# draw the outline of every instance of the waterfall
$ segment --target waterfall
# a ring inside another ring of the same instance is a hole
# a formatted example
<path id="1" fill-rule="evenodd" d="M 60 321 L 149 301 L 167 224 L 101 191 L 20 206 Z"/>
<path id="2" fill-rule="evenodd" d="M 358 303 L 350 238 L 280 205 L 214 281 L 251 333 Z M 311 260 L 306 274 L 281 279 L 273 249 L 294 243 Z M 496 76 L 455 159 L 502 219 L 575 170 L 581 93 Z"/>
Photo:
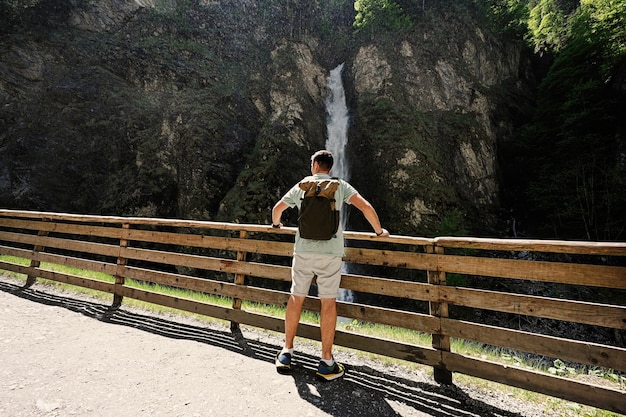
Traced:
<path id="1" fill-rule="evenodd" d="M 334 162 L 331 175 L 348 181 L 350 176 L 348 161 L 345 153 L 348 140 L 348 131 L 349 117 L 342 80 L 342 73 L 344 65 L 343 63 L 331 70 L 327 80 L 327 95 L 326 99 L 327 123 L 327 134 L 326 149 L 332 152 L 334 158 Z M 354 297 L 352 291 L 340 288 L 339 293 L 339 300 L 343 301 L 354 302 Z M 347 213 L 344 207 L 341 217 L 342 222 L 341 228 L 345 230 L 347 222 Z M 345 262 L 343 268 L 344 272 L 348 270 Z"/>
<path id="2" fill-rule="evenodd" d="M 327 80 L 327 86 L 328 90 L 326 99 L 327 123 L 327 134 L 326 149 L 332 152 L 335 158 L 332 175 L 349 181 L 349 171 L 348 162 L 345 153 L 348 137 L 347 133 L 348 129 L 349 117 L 342 80 L 342 73 L 344 66 L 343 63 L 331 70 Z"/>
<path id="3" fill-rule="evenodd" d="M 347 157 L 345 153 L 348 140 L 348 131 L 349 117 L 342 80 L 342 73 L 344 65 L 343 63 L 331 70 L 327 80 L 327 88 L 328 90 L 326 100 L 327 124 L 327 138 L 325 146 L 327 150 L 331 151 L 334 156 L 334 164 L 332 170 L 332 175 L 348 181 L 350 175 Z M 341 217 L 342 221 L 342 227 L 345 231 L 347 220 L 346 210 L 344 209 Z"/>

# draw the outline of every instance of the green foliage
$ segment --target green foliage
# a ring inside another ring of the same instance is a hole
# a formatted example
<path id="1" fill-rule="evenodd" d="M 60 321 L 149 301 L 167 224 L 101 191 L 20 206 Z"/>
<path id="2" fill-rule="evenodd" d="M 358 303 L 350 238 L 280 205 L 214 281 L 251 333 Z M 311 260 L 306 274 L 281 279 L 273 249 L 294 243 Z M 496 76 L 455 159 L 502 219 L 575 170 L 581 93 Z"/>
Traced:
<path id="1" fill-rule="evenodd" d="M 446 276 L 446 285 L 449 286 L 457 286 L 461 287 L 463 286 L 467 286 L 468 282 L 466 277 L 464 275 L 456 273 L 447 273 Z"/>
<path id="2" fill-rule="evenodd" d="M 565 43 L 567 26 L 567 17 L 559 7 L 557 0 L 539 0 L 535 6 L 530 8 L 530 14 L 528 22 L 534 44 L 540 46 L 544 46 L 554 50 L 558 50 L 562 48 Z"/>
<path id="3" fill-rule="evenodd" d="M 494 33 L 502 34 L 517 39 L 527 39 L 529 31 L 528 25 L 529 15 L 529 10 L 527 1 L 521 0 L 475 0 L 474 3 L 479 10 L 486 16 L 489 26 Z"/>
<path id="4" fill-rule="evenodd" d="M 548 372 L 554 375 L 564 376 L 565 375 L 572 374 L 576 374 L 576 369 L 572 367 L 568 367 L 565 362 L 559 359 L 555 359 L 553 363 L 553 366 L 549 367 Z"/>
<path id="5" fill-rule="evenodd" d="M 575 21 L 573 27 L 574 36 L 585 37 L 590 40 L 595 39 L 599 47 L 602 54 L 602 67 L 603 75 L 608 77 L 614 66 L 618 64 L 620 59 L 626 56 L 626 1 L 622 0 L 582 0 L 578 18 Z"/>
<path id="6" fill-rule="evenodd" d="M 540 87 L 536 112 L 533 120 L 522 132 L 520 167 L 525 170 L 528 210 L 534 217 L 542 219 L 540 227 L 555 236 L 604 240 L 619 239 L 625 228 L 626 197 L 623 191 L 626 187 L 626 166 L 619 156 L 623 151 L 624 128 L 620 122 L 624 117 L 625 99 L 607 87 L 606 82 L 617 62 L 624 59 L 624 29 L 626 22 L 623 1 L 620 8 L 615 9 L 612 1 L 600 2 L 586 2 L 575 15 L 569 28 L 570 37 Z"/>
<path id="7" fill-rule="evenodd" d="M 375 33 L 379 34 L 399 32 L 405 32 L 411 29 L 413 25 L 410 18 L 398 4 L 395 0 L 355 0 L 354 7 L 357 13 L 353 24 L 357 32 L 369 33 L 371 37 Z"/>
<path id="8" fill-rule="evenodd" d="M 445 214 L 439 226 L 437 234 L 439 236 L 469 236 L 469 231 L 467 228 L 467 221 L 463 212 L 458 208 L 454 208 Z"/>
<path id="9" fill-rule="evenodd" d="M 492 31 L 516 38 L 523 39 L 532 47 L 538 50 L 559 51 L 566 45 L 571 34 L 572 23 L 580 9 L 591 8 L 598 8 L 604 16 L 598 20 L 611 20 L 611 14 L 620 14 L 619 10 L 623 8 L 623 0 L 584 0 L 579 4 L 579 0 L 474 0 L 474 4 L 487 18 L 488 23 Z"/>

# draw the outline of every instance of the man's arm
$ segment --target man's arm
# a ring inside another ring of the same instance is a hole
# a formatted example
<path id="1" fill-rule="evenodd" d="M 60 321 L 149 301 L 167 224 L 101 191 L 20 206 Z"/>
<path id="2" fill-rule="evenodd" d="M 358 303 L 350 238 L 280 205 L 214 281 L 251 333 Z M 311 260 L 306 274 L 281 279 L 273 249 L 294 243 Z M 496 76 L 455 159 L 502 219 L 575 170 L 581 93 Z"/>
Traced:
<path id="1" fill-rule="evenodd" d="M 276 203 L 272 210 L 272 225 L 275 227 L 282 227 L 281 219 L 282 215 L 282 214 L 289 206 L 288 204 L 281 200 L 280 201 Z"/>
<path id="2" fill-rule="evenodd" d="M 364 198 L 358 193 L 356 193 L 349 198 L 348 202 L 358 208 L 363 214 L 373 228 L 377 236 L 389 236 L 389 232 L 382 227 L 377 213 L 371 203 Z"/>

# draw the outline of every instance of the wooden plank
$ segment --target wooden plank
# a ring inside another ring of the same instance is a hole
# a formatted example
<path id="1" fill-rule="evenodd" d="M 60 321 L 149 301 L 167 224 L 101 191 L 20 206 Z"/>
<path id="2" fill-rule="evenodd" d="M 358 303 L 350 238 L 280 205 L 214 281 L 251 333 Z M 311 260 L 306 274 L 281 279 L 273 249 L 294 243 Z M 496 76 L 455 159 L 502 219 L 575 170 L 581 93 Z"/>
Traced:
<path id="1" fill-rule="evenodd" d="M 242 231 L 283 234 L 295 234 L 295 228 L 288 228 L 274 229 L 269 225 L 251 225 L 228 223 L 187 220 L 140 217 L 130 217 L 108 216 L 88 215 L 64 213 L 12 210 L 0 209 L 0 226 L 3 218 L 19 218 L 38 219 L 47 218 L 51 220 L 62 221 L 119 224 L 128 223 L 134 225 L 141 225 L 174 227 L 221 230 L 228 231 Z"/>
<path id="2" fill-rule="evenodd" d="M 239 298 L 255 302 L 272 305 L 286 306 L 289 294 L 279 291 L 267 289 L 238 286 L 231 283 L 187 276 L 178 274 L 154 271 L 145 269 L 130 267 L 125 267 L 119 271 L 129 278 L 151 282 L 157 284 L 195 291 L 213 295 L 231 298 Z"/>
<path id="3" fill-rule="evenodd" d="M 478 249 L 485 250 L 522 251 L 559 253 L 593 255 L 616 256 L 626 256 L 626 242 L 600 242 L 578 241 L 544 240 L 512 239 L 497 239 L 464 237 L 460 238 L 456 237 L 438 237 L 434 239 L 435 245 L 451 248 Z"/>
<path id="4" fill-rule="evenodd" d="M 31 249 L 27 249 L 17 248 L 13 247 L 4 245 L 0 245 L 0 255 L 11 256 L 22 258 L 31 260 L 35 253 Z"/>
<path id="5" fill-rule="evenodd" d="M 391 235 L 388 237 L 380 237 L 371 232 L 344 231 L 344 239 L 349 240 L 369 241 L 374 242 L 380 242 L 401 244 L 409 246 L 432 246 L 435 240 L 431 238 L 396 235 Z"/>
<path id="6" fill-rule="evenodd" d="M 264 264 L 203 256 L 134 248 L 121 248 L 120 256 L 130 259 L 152 262 L 168 265 L 175 265 L 227 273 L 242 274 L 255 277 L 276 279 L 287 281 L 291 280 L 291 274 L 290 267 Z"/>
<path id="7" fill-rule="evenodd" d="M 273 331 L 284 332 L 284 320 L 280 318 L 263 315 L 256 313 L 240 310 L 231 310 L 232 314 L 227 319 L 232 322 L 233 321 L 237 322 L 237 323 Z"/>
<path id="8" fill-rule="evenodd" d="M 352 263 L 356 263 L 368 265 L 378 265 L 392 267 L 408 268 L 422 270 L 436 270 L 438 258 L 437 255 L 418 253 L 395 251 L 372 249 L 354 248 L 346 247 L 345 252 L 344 261 Z"/>
<path id="9" fill-rule="evenodd" d="M 440 255 L 439 260 L 439 267 L 442 271 L 454 273 L 507 278 L 525 279 L 548 282 L 612 288 L 626 289 L 626 267 L 581 264 L 554 262 L 501 259 L 495 259 L 483 257 L 460 256 L 450 255 Z"/>
<path id="10" fill-rule="evenodd" d="M 10 271 L 16 273 L 22 274 L 26 274 L 27 275 L 32 273 L 32 267 L 24 265 L 18 264 L 13 263 L 0 260 L 0 270 Z"/>
<path id="11" fill-rule="evenodd" d="M 560 377 L 543 374 L 533 371 L 471 358 L 448 352 L 442 352 L 443 361 L 447 369 L 451 371 L 481 378 L 571 401 L 619 413 L 626 413 L 626 391 L 619 391 L 608 388 L 567 379 Z"/>
<path id="12" fill-rule="evenodd" d="M 75 275 L 69 274 L 38 268 L 26 267 L 21 267 L 9 269 L 17 272 L 32 275 L 41 278 L 58 282 L 90 289 L 113 294 L 114 290 L 114 283 L 84 277 Z"/>
<path id="13" fill-rule="evenodd" d="M 617 306 L 595 303 L 556 299 L 536 296 L 513 294 L 492 291 L 453 287 L 440 287 L 441 298 L 450 303 L 461 306 L 518 314 L 593 325 L 626 330 L 626 306 Z"/>
<path id="14" fill-rule="evenodd" d="M 130 287 L 126 285 L 121 285 L 116 290 L 117 294 L 125 298 L 130 298 L 179 310 L 191 312 L 221 319 L 226 319 L 229 308 L 173 296 L 161 293 Z"/>
<path id="15" fill-rule="evenodd" d="M 113 294 L 115 287 L 113 283 L 83 277 L 79 276 L 52 271 L 43 270 L 39 269 L 36 274 L 41 278 L 81 287 Z"/>
<path id="16" fill-rule="evenodd" d="M 11 219 L 4 219 L 0 218 L 0 226 L 21 229 L 60 233 L 66 234 L 120 239 L 122 231 L 121 228 L 78 224 L 57 223 L 46 221 Z"/>
<path id="17" fill-rule="evenodd" d="M 424 314 L 403 311 L 380 307 L 374 307 L 360 304 L 337 302 L 337 307 L 338 315 L 342 317 L 352 318 L 371 323 L 383 324 L 431 334 L 440 332 L 440 323 L 437 318 Z"/>
<path id="18" fill-rule="evenodd" d="M 181 233 L 150 231 L 131 229 L 123 237 L 129 240 L 182 246 L 189 247 L 197 247 L 239 252 L 259 253 L 272 255 L 285 256 L 292 256 L 293 248 L 293 243 L 287 242 L 277 242 L 265 240 L 261 240 L 221 237 L 202 235 Z"/>
<path id="19" fill-rule="evenodd" d="M 626 349 L 589 342 L 585 342 L 515 330 L 451 319 L 442 319 L 441 324 L 442 331 L 452 337 L 484 343 L 496 346 L 500 346 L 557 359 L 568 360 L 591 366 L 597 366 L 620 371 L 626 371 Z"/>
<path id="20" fill-rule="evenodd" d="M 439 287 L 430 284 L 407 281 L 350 274 L 343 274 L 341 282 L 341 288 L 361 292 L 424 301 L 433 301 L 440 300 L 439 291 Z"/>
<path id="21" fill-rule="evenodd" d="M 34 255 L 33 257 L 39 261 L 59 265 L 92 271 L 111 275 L 115 275 L 115 264 L 111 263 L 79 258 L 48 253 L 41 252 Z"/>
<path id="22" fill-rule="evenodd" d="M 238 287 L 231 283 L 189 276 L 185 275 L 127 266 L 120 266 L 119 273 L 125 277 L 141 281 L 145 281 L 161 285 L 167 286 L 215 295 L 229 297 L 238 297 L 245 293 L 246 287 Z"/>
<path id="23" fill-rule="evenodd" d="M 240 274 L 236 274 L 234 280 L 234 285 L 245 286 L 245 281 L 246 275 Z M 235 297 L 233 299 L 233 303 L 232 307 L 235 309 L 240 309 L 243 303 L 243 299 Z M 247 259 L 247 252 L 238 251 L 236 259 L 239 262 L 245 262 Z M 247 239 L 249 233 L 245 231 L 240 231 L 240 239 Z M 239 329 L 238 323 L 234 322 L 231 322 L 231 330 Z"/>
<path id="24" fill-rule="evenodd" d="M 223 291 L 220 295 L 262 304 L 273 305 L 277 305 L 282 307 L 286 307 L 289 298 L 289 294 L 284 292 L 260 288 L 246 287 L 241 287 L 233 286 L 233 284 L 223 287 Z"/>
<path id="25" fill-rule="evenodd" d="M 116 288 L 118 288 L 125 283 L 125 277 L 120 273 L 120 269 L 126 266 L 128 260 L 121 255 L 121 248 L 128 248 L 129 242 L 127 238 L 122 237 L 119 241 L 120 252 L 116 260 L 116 271 L 114 275 Z M 122 296 L 115 292 L 114 299 L 112 304 L 112 308 L 118 308 L 121 304 L 123 300 Z M 123 236 L 129 229 L 131 224 L 126 223 L 122 224 Z"/>
<path id="26" fill-rule="evenodd" d="M 33 285 L 36 280 L 36 276 L 28 275 L 25 286 L 27 288 Z M 33 258 L 30 263 L 30 267 L 36 268 L 40 266 L 40 261 Z M 35 245 L 32 252 L 37 253 L 43 251 L 46 247 L 39 245 Z M 48 236 L 48 231 L 39 230 L 36 236 Z M 42 219 L 43 224 L 50 221 L 47 219 Z"/>
<path id="27" fill-rule="evenodd" d="M 241 224 L 203 221 L 136 217 L 103 216 L 48 212 L 13 210 L 0 209 L 0 227 L 4 218 L 17 218 L 40 219 L 46 218 L 51 220 L 89 223 L 118 224 L 128 223 L 132 225 L 162 226 L 167 227 L 176 227 L 198 229 L 209 229 L 227 231 L 242 231 L 281 234 L 295 234 L 295 228 L 287 228 L 275 229 L 268 225 Z"/>
<path id="28" fill-rule="evenodd" d="M 42 252 L 37 252 L 27 249 L 23 249 L 0 246 L 0 255 L 4 255 L 13 256 L 26 259 L 32 259 L 43 262 L 93 271 L 113 275 L 115 272 L 115 264 L 97 261 L 73 257 Z"/>
<path id="29" fill-rule="evenodd" d="M 335 338 L 335 345 L 346 347 L 394 358 L 431 366 L 436 366 L 441 365 L 441 356 L 440 352 L 427 347 L 412 345 L 384 339 L 371 337 L 354 333 L 342 331 L 337 331 Z M 312 335 L 306 334 L 302 334 L 303 337 L 311 338 Z M 299 330 L 298 334 L 301 335 Z"/>
<path id="30" fill-rule="evenodd" d="M 440 330 L 437 332 L 433 332 L 432 339 L 432 347 L 437 350 L 449 352 L 451 349 L 451 340 L 449 336 L 444 333 Z M 439 319 L 446 319 L 449 315 L 449 305 L 443 298 L 442 301 L 433 301 L 429 302 L 429 313 Z M 434 286 L 441 287 L 446 285 L 446 273 L 439 270 L 429 270 L 427 273 L 428 283 Z M 436 366 L 434 369 L 434 378 L 436 382 L 443 384 L 452 384 L 452 373 L 443 366 Z M 444 248 L 439 246 L 427 247 L 427 252 L 433 254 L 440 256 L 444 254 Z"/>
<path id="31" fill-rule="evenodd" d="M 177 297 L 173 297 L 149 291 L 124 286 L 118 289 L 120 294 L 124 297 L 136 299 L 142 301 L 193 313 L 228 321 L 233 321 L 242 324 L 279 332 L 284 332 L 284 319 L 273 317 L 251 312 L 224 307 L 198 301 Z M 301 323 L 300 328 L 305 328 L 308 326 Z"/>
<path id="32" fill-rule="evenodd" d="M 71 251 L 88 253 L 106 256 L 117 257 L 119 252 L 119 246 L 106 244 L 66 239 L 45 236 L 29 235 L 0 231 L 0 240 L 11 241 L 9 242 L 37 245 L 45 246 L 47 248 L 53 248 Z"/>
<path id="33" fill-rule="evenodd" d="M 40 219 L 46 218 L 52 220 L 76 221 L 81 222 L 115 223 L 123 223 L 126 218 L 122 217 L 91 215 L 76 214 L 52 212 L 31 211 L 17 210 L 0 209 L 0 218 L 17 218 Z"/>

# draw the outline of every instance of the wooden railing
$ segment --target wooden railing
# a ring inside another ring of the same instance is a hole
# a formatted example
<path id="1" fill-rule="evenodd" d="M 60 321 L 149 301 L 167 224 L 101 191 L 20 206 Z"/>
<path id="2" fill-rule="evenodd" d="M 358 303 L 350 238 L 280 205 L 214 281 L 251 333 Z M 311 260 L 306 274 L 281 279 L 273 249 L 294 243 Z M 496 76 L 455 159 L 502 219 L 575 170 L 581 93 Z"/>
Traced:
<path id="1" fill-rule="evenodd" d="M 336 340 L 338 345 L 432 366 L 438 382 L 451 383 L 453 373 L 461 373 L 616 412 L 626 413 L 626 392 L 622 386 L 607 387 L 514 365 L 497 363 L 454 351 L 452 340 L 459 339 L 618 373 L 626 372 L 626 350 L 623 345 L 626 322 L 626 243 L 610 243 L 440 237 L 433 239 L 398 236 L 377 239 L 370 233 L 347 232 L 346 263 L 348 270 L 342 277 L 342 288 L 358 293 L 358 298 L 376 301 L 369 303 L 338 302 L 338 315 L 364 323 L 378 323 L 432 335 L 432 344 L 426 346 L 358 334 L 358 329 L 337 331 Z M 268 226 L 160 219 L 92 216 L 53 213 L 0 210 L 0 269 L 28 275 L 26 286 L 33 284 L 38 277 L 113 294 L 112 313 L 125 297 L 227 320 L 235 327 L 241 324 L 283 332 L 283 320 L 247 309 L 243 301 L 284 306 L 287 302 L 294 228 L 274 229 Z M 534 330 L 540 326 L 522 326 L 529 321 L 564 323 L 571 327 L 580 326 L 588 332 L 613 332 L 620 343 L 605 343 Z M 173 296 L 159 290 L 163 286 L 232 298 L 232 305 L 225 306 L 184 296 Z M 55 264 L 103 273 L 108 279 L 97 279 L 59 271 Z M 298 335 L 319 341 L 319 327 L 302 323 Z M 306 310 L 319 311 L 319 299 L 310 296 L 305 303 Z M 508 320 L 513 326 L 495 325 Z M 25 264 L 11 257 L 29 260 Z"/>

